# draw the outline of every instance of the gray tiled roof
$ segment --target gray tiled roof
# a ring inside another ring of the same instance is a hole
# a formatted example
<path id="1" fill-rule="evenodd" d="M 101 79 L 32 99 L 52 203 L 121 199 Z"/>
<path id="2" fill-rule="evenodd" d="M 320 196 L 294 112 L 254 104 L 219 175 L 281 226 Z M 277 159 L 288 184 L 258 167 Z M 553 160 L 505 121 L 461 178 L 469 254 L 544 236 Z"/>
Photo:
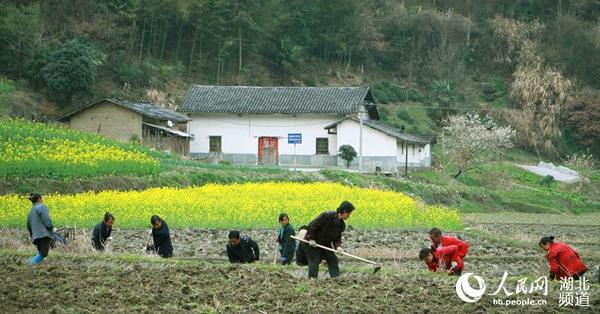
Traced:
<path id="1" fill-rule="evenodd" d="M 134 111 L 151 118 L 162 120 L 170 120 L 176 123 L 191 121 L 191 119 L 174 111 L 163 108 L 149 102 L 135 101 L 124 100 L 109 98 L 106 98 L 91 102 L 78 108 L 71 112 L 62 116 L 57 120 L 63 120 L 75 114 L 80 111 L 103 101 L 107 101 L 116 104 Z"/>
<path id="2" fill-rule="evenodd" d="M 374 103 L 369 87 L 260 87 L 238 86 L 207 86 L 193 85 L 189 90 L 179 111 L 189 113 L 223 113 L 246 114 L 290 114 L 313 113 L 338 113 L 345 114 L 357 112 L 365 102 Z"/>
<path id="3" fill-rule="evenodd" d="M 431 136 L 414 134 L 407 133 L 401 130 L 385 124 L 378 121 L 370 120 L 363 120 L 363 124 L 366 126 L 379 131 L 396 138 L 402 141 L 409 143 L 424 144 L 428 144 L 432 143 L 433 138 Z M 335 127 L 342 122 L 346 120 L 352 120 L 356 122 L 360 122 L 358 118 L 349 116 L 344 118 L 329 125 L 324 128 L 326 129 L 330 129 Z"/>

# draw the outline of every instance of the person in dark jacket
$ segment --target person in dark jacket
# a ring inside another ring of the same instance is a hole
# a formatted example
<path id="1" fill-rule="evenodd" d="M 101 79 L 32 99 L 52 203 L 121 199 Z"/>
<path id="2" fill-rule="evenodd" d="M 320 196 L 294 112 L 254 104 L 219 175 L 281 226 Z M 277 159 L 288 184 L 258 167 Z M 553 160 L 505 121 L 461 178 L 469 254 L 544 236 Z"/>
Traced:
<path id="1" fill-rule="evenodd" d="M 103 251 L 108 243 L 108 242 L 112 240 L 111 234 L 112 232 L 112 226 L 115 218 L 111 213 L 106 212 L 104 216 L 104 220 L 96 225 L 94 229 L 93 228 L 92 241 L 93 245 L 96 250 Z"/>
<path id="2" fill-rule="evenodd" d="M 294 258 L 294 252 L 296 248 L 296 241 L 290 237 L 295 235 L 295 231 L 293 227 L 289 222 L 289 217 L 286 213 L 282 213 L 279 217 L 279 222 L 281 226 L 277 239 L 278 244 L 279 242 L 280 261 L 282 265 L 287 265 L 291 264 Z"/>
<path id="3" fill-rule="evenodd" d="M 168 226 L 166 222 L 156 215 L 152 215 L 151 219 L 153 244 L 147 247 L 147 251 L 153 252 L 164 258 L 172 257 L 173 253 L 173 249 Z"/>
<path id="4" fill-rule="evenodd" d="M 228 258 L 231 263 L 252 263 L 255 261 L 259 261 L 260 257 L 259 248 L 256 242 L 247 236 L 240 237 L 240 232 L 235 230 L 230 231 L 228 236 L 229 242 L 226 247 Z"/>
<path id="5" fill-rule="evenodd" d="M 332 252 L 316 247 L 316 244 L 329 247 L 341 251 L 341 237 L 342 233 L 345 229 L 345 220 L 348 219 L 355 208 L 350 202 L 345 201 L 340 204 L 336 211 L 328 211 L 322 213 L 309 223 L 308 229 L 305 238 L 310 243 L 303 243 L 303 249 L 306 253 L 308 264 L 308 278 L 318 278 L 319 265 L 323 259 L 326 261 L 328 266 L 328 272 L 332 278 L 339 276 L 339 268 L 337 256 Z"/>
<path id="6" fill-rule="evenodd" d="M 49 209 L 43 204 L 43 200 L 41 194 L 32 193 L 29 198 L 33 205 L 28 215 L 27 228 L 34 245 L 36 245 L 38 252 L 30 261 L 30 265 L 34 266 L 39 264 L 48 256 L 49 250 L 52 244 L 52 233 L 54 230 L 54 226 L 49 215 Z"/>

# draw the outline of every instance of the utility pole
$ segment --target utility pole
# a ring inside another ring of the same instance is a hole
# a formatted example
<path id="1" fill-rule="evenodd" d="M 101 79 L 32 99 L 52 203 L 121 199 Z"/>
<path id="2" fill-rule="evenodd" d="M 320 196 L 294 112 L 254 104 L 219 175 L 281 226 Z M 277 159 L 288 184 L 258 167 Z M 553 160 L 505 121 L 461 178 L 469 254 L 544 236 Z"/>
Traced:
<path id="1" fill-rule="evenodd" d="M 361 106 L 361 108 L 359 111 L 360 130 L 359 139 L 359 173 L 362 173 L 363 169 L 363 119 L 364 107 Z"/>
<path id="2" fill-rule="evenodd" d="M 405 159 L 405 177 L 408 173 L 408 142 L 406 142 Z"/>

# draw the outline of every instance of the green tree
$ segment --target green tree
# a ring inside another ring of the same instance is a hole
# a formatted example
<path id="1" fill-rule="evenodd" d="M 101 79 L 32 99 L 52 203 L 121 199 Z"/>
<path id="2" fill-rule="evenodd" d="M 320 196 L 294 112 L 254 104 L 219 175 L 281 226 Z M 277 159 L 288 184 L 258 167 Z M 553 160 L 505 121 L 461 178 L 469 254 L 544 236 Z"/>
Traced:
<path id="1" fill-rule="evenodd" d="M 273 36 L 265 44 L 264 51 L 275 63 L 289 72 L 302 63 L 316 45 L 316 36 L 314 32 L 318 22 L 316 18 L 319 11 L 318 2 L 311 0 L 290 0 L 285 2 L 279 1 L 277 11 L 281 12 L 276 22 L 276 26 L 273 30 Z"/>
<path id="2" fill-rule="evenodd" d="M 436 80 L 431 84 L 428 100 L 430 106 L 427 110 L 428 115 L 434 120 L 440 122 L 445 121 L 449 115 L 454 114 L 457 112 L 455 108 L 458 103 L 462 100 L 461 96 L 457 94 L 453 85 L 449 82 L 445 80 Z"/>
<path id="3" fill-rule="evenodd" d="M 43 75 L 47 85 L 49 94 L 56 100 L 62 101 L 69 106 L 72 102 L 73 96 L 79 93 L 91 92 L 95 81 L 98 68 L 103 62 L 104 57 L 103 53 L 91 45 L 77 40 L 70 40 L 65 43 L 50 55 L 48 64 L 42 69 Z"/>
<path id="4" fill-rule="evenodd" d="M 548 194 L 550 194 L 550 190 L 552 187 L 556 182 L 555 178 L 551 175 L 546 175 L 546 176 L 542 178 L 539 182 L 540 185 L 544 187 L 546 187 L 547 193 Z"/>
<path id="5" fill-rule="evenodd" d="M 355 149 L 350 145 L 341 145 L 339 149 L 338 157 L 344 160 L 346 164 L 346 167 L 349 168 L 352 162 L 357 155 L 357 153 Z"/>
<path id="6" fill-rule="evenodd" d="M 42 26 L 40 6 L 36 2 L 18 7 L 13 4 L 1 3 L 2 11 L 0 14 L 0 72 L 9 73 L 17 77 L 21 77 L 26 76 L 30 69 L 35 63 L 36 54 L 40 48 L 41 44 Z"/>

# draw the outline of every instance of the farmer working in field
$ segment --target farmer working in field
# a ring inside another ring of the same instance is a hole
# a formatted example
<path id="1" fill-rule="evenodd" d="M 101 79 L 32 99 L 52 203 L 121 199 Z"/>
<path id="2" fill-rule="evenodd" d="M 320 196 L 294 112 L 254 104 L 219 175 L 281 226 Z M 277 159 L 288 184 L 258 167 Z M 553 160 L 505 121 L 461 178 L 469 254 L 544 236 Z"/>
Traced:
<path id="1" fill-rule="evenodd" d="M 340 204 L 336 211 L 330 211 L 324 212 L 311 221 L 304 239 L 311 243 L 302 243 L 303 249 L 306 253 L 308 264 L 308 274 L 309 278 L 318 278 L 319 265 L 323 259 L 327 262 L 329 274 L 333 278 L 339 276 L 339 270 L 338 259 L 334 252 L 329 251 L 316 247 L 316 244 L 333 248 L 342 252 L 341 243 L 342 245 L 341 237 L 342 233 L 345 229 L 345 222 L 350 216 L 355 207 L 349 202 L 345 201 Z"/>
<path id="2" fill-rule="evenodd" d="M 92 244 L 96 250 L 103 251 L 107 245 L 112 239 L 111 235 L 112 231 L 112 227 L 115 217 L 111 214 L 106 211 L 103 221 L 97 224 L 93 230 L 92 239 Z"/>
<path id="3" fill-rule="evenodd" d="M 27 224 L 27 228 L 34 245 L 36 245 L 38 252 L 30 261 L 30 265 L 38 265 L 48 256 L 49 250 L 52 244 L 52 232 L 55 230 L 51 219 L 49 215 L 49 210 L 43 203 L 42 195 L 34 193 L 30 195 L 29 199 L 33 205 L 28 215 Z"/>
<path id="4" fill-rule="evenodd" d="M 248 236 L 240 237 L 240 232 L 235 230 L 230 231 L 228 236 L 229 242 L 226 247 L 227 253 L 230 263 L 252 263 L 259 260 L 260 256 L 258 244 Z"/>
<path id="5" fill-rule="evenodd" d="M 434 272 L 438 271 L 440 265 L 444 265 L 448 275 L 453 275 L 460 276 L 464 267 L 463 261 L 460 255 L 458 246 L 454 245 L 450 245 L 439 248 L 423 248 L 419 254 L 419 258 L 426 263 L 430 271 Z"/>
<path id="6" fill-rule="evenodd" d="M 549 278 L 552 280 L 556 278 L 560 279 L 572 277 L 575 280 L 579 279 L 587 270 L 586 265 L 581 260 L 577 252 L 573 248 L 566 244 L 561 242 L 554 242 L 554 236 L 542 237 L 539 244 L 542 249 L 548 252 L 546 256 L 550 264 L 550 274 Z"/>
<path id="7" fill-rule="evenodd" d="M 458 253 L 463 261 L 469 249 L 469 245 L 465 242 L 457 238 L 450 236 L 442 235 L 441 229 L 433 227 L 429 232 L 429 236 L 432 242 L 432 247 L 437 249 L 438 248 L 445 247 L 451 245 L 456 245 L 458 248 Z"/>
<path id="8" fill-rule="evenodd" d="M 164 258 L 172 257 L 173 249 L 168 226 L 166 222 L 156 215 L 151 216 L 153 244 L 149 246 L 147 246 L 146 250 L 155 253 Z"/>
<path id="9" fill-rule="evenodd" d="M 292 263 L 294 256 L 294 252 L 296 248 L 296 241 L 290 237 L 295 235 L 295 230 L 289 222 L 289 217 L 286 213 L 282 213 L 279 217 L 279 222 L 281 226 L 278 236 L 276 241 L 279 243 L 280 261 L 282 265 L 287 265 Z"/>

